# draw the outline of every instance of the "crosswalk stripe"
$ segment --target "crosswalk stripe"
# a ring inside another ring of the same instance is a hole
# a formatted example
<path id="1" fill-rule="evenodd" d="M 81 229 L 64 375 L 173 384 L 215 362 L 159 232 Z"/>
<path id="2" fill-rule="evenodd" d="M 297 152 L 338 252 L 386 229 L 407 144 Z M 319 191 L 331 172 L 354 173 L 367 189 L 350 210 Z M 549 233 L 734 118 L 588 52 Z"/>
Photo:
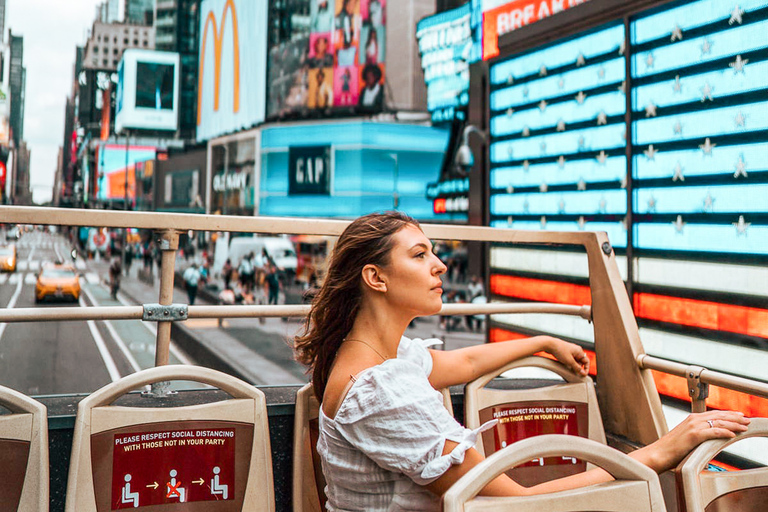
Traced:
<path id="1" fill-rule="evenodd" d="M 39 270 L 40 266 L 40 261 L 38 260 L 34 260 L 29 262 L 29 270 L 36 271 L 34 270 Z"/>
<path id="2" fill-rule="evenodd" d="M 23 277 L 18 274 L 12 274 L 8 280 L 9 284 L 14 284 L 18 283 L 21 278 Z"/>
<path id="3" fill-rule="evenodd" d="M 25 275 L 24 282 L 26 284 L 36 284 L 37 280 L 37 276 L 33 273 L 29 273 Z"/>
<path id="4" fill-rule="evenodd" d="M 22 261 L 17 261 L 17 270 L 20 271 L 24 271 L 28 269 L 28 262 L 24 260 Z"/>
<path id="5" fill-rule="evenodd" d="M 86 265 L 84 261 L 82 260 L 76 260 L 75 265 L 78 270 L 84 270 L 86 269 Z"/>
<path id="6" fill-rule="evenodd" d="M 99 279 L 98 274 L 91 272 L 90 273 L 86 273 L 85 276 L 86 281 L 90 284 L 97 284 L 99 283 Z"/>
<path id="7" fill-rule="evenodd" d="M 7 274 L 0 274 L 0 284 L 4 284 L 8 279 L 9 275 Z"/>

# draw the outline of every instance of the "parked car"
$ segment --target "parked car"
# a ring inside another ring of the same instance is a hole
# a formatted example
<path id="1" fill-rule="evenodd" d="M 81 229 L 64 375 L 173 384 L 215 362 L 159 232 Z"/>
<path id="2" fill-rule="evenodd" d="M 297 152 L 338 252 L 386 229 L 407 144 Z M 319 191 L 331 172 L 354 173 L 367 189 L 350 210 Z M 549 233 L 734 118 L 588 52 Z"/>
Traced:
<path id="1" fill-rule="evenodd" d="M 11 244 L 0 248 L 0 270 L 7 272 L 15 272 L 17 267 L 17 250 L 15 244 Z"/>
<path id="2" fill-rule="evenodd" d="M 78 274 L 72 265 L 60 264 L 46 264 L 38 274 L 35 291 L 35 302 L 38 303 L 46 299 L 66 300 L 67 299 L 77 302 L 79 299 L 81 291 Z"/>

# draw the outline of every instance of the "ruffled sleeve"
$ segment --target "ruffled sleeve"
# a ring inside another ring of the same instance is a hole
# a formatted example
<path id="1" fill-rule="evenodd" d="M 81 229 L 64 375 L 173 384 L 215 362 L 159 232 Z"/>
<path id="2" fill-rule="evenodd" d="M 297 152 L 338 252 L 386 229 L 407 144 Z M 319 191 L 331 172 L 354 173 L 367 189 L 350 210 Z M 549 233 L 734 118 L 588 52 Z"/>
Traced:
<path id="1" fill-rule="evenodd" d="M 400 340 L 397 355 L 398 359 L 402 359 L 413 363 L 421 367 L 425 375 L 430 376 L 433 364 L 432 356 L 427 348 L 442 345 L 443 341 L 436 338 L 422 339 L 418 338 L 410 339 L 404 336 Z"/>
<path id="2" fill-rule="evenodd" d="M 425 485 L 435 480 L 448 470 L 452 464 L 462 464 L 467 450 L 475 445 L 478 433 L 495 425 L 496 419 L 473 431 L 462 427 L 443 407 L 441 394 L 433 389 L 424 375 L 414 363 L 398 358 L 384 363 L 362 374 L 349 392 L 335 418 L 336 426 L 340 434 L 351 444 L 385 470 L 403 474 L 419 485 Z M 448 454 L 442 455 L 446 439 L 456 442 L 457 446 Z"/>

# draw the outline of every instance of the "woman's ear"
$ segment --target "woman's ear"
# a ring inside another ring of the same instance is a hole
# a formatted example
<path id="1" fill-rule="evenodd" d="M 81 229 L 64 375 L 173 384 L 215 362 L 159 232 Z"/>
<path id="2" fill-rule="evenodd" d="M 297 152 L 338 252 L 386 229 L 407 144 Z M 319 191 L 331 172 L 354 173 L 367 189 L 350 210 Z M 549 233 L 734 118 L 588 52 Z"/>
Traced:
<path id="1" fill-rule="evenodd" d="M 371 264 L 366 264 L 362 270 L 362 279 L 365 286 L 371 290 L 383 293 L 387 291 L 387 285 L 386 280 L 378 266 Z"/>

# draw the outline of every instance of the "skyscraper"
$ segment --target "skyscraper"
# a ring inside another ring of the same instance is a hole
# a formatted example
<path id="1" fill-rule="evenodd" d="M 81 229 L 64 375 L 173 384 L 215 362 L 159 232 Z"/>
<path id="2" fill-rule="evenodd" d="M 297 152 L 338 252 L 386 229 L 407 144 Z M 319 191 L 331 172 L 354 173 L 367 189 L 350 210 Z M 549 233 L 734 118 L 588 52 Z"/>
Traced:
<path id="1" fill-rule="evenodd" d="M 23 126 L 24 96 L 23 92 L 25 79 L 25 72 L 23 64 L 23 36 L 15 36 L 11 33 L 9 36 L 10 50 L 10 94 L 11 98 L 10 109 L 10 125 L 12 132 L 12 139 L 15 146 L 18 146 L 19 141 L 23 139 Z"/>
<path id="2" fill-rule="evenodd" d="M 130 24 L 145 25 L 149 26 L 153 24 L 154 12 L 154 0 L 125 0 L 123 22 Z"/>

